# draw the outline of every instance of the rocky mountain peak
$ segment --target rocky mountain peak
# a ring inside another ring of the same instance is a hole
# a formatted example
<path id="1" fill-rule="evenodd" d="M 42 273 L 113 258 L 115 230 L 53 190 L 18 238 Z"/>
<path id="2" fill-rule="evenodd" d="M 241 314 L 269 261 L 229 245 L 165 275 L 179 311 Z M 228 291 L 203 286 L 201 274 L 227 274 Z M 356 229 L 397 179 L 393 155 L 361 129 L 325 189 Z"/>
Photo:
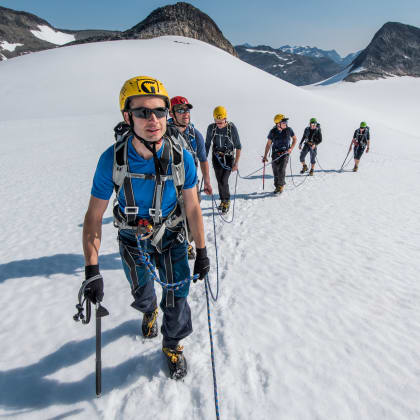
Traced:
<path id="1" fill-rule="evenodd" d="M 375 79 L 393 76 L 409 76 L 420 77 L 420 28 L 396 22 L 388 22 L 381 27 L 375 35 L 370 43 L 351 64 L 351 73 L 344 80 L 352 82 L 365 79 Z"/>
<path id="2" fill-rule="evenodd" d="M 237 56 L 235 49 L 231 44 L 224 36 L 214 21 L 209 16 L 190 4 L 185 2 L 179 2 L 175 4 L 162 7 L 155 10 L 144 20 L 130 29 L 124 32 L 124 38 L 151 38 L 164 35 L 174 35 L 183 36 L 200 40 L 216 46 L 228 52 L 233 55 Z"/>

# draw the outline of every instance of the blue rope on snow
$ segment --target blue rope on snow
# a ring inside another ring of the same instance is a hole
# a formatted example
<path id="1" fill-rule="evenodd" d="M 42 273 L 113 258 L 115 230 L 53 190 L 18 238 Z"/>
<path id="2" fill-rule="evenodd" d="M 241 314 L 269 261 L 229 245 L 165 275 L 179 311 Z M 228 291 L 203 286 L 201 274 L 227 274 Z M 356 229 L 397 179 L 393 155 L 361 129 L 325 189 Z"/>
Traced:
<path id="1" fill-rule="evenodd" d="M 216 374 L 215 366 L 214 349 L 211 324 L 210 306 L 208 292 L 209 289 L 214 301 L 217 301 L 219 291 L 218 268 L 217 245 L 216 246 L 217 276 L 217 293 L 215 298 L 211 289 L 207 274 L 204 280 L 205 284 L 206 297 L 208 321 L 212 367 L 214 391 L 214 395 L 216 415 L 216 419 L 220 420 Z M 176 283 L 169 284 L 161 282 L 157 276 L 155 268 L 150 260 L 149 254 L 143 250 L 141 242 L 140 235 L 136 235 L 136 239 L 138 247 L 140 259 L 147 269 L 152 277 L 152 279 L 165 288 L 173 288 L 176 290 L 181 286 L 195 279 L 198 279 L 199 275 L 194 275 L 194 276 Z M 214 219 L 214 211 L 213 213 L 213 221 Z"/>
<path id="2" fill-rule="evenodd" d="M 217 277 L 216 290 L 216 296 L 214 296 L 214 294 L 210 285 L 210 283 L 208 283 L 209 290 L 212 298 L 215 303 L 218 299 L 219 293 L 219 269 L 218 254 L 217 237 L 216 232 L 215 211 L 215 202 L 212 194 L 212 214 L 213 222 L 214 238 L 214 242 L 216 257 L 216 273 Z"/>
<path id="3" fill-rule="evenodd" d="M 211 291 L 209 283 L 208 276 L 207 274 L 204 280 L 205 280 L 206 301 L 207 305 L 208 325 L 209 331 L 210 345 L 211 353 L 212 371 L 213 375 L 214 395 L 216 418 L 218 420 L 220 419 L 219 405 L 218 400 L 218 393 L 216 375 L 215 365 L 214 350 L 212 333 L 211 322 L 210 307 L 208 289 L 210 289 Z"/>

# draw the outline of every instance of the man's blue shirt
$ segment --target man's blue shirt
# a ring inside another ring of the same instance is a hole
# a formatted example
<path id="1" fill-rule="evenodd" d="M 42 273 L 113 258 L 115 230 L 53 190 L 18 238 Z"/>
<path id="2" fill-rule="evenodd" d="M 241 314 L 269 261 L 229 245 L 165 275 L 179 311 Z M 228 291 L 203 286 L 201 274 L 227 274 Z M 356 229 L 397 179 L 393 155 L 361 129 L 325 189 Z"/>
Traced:
<path id="1" fill-rule="evenodd" d="M 114 190 L 114 184 L 112 179 L 114 156 L 114 145 L 112 145 L 102 154 L 99 160 L 94 177 L 91 193 L 94 197 L 105 200 L 110 199 Z M 155 180 L 150 180 L 131 178 L 136 205 L 139 209 L 138 217 L 149 217 L 149 210 L 152 206 L 155 184 Z M 132 144 L 132 137 L 128 141 L 128 161 L 129 171 L 133 173 L 146 174 L 155 174 L 155 168 L 153 158 L 146 160 L 139 155 Z M 197 176 L 196 169 L 192 155 L 187 150 L 183 149 L 183 155 L 185 171 L 185 181 L 183 189 L 189 189 L 195 187 L 197 183 Z M 177 201 L 175 188 L 172 180 L 167 180 L 165 184 L 163 195 L 161 208 L 163 217 L 167 216 L 175 206 Z M 123 213 L 126 203 L 123 188 L 121 188 L 118 201 Z M 160 157 L 164 148 L 169 145 L 165 142 L 157 154 Z M 171 165 L 168 166 L 168 174 L 172 174 Z"/>

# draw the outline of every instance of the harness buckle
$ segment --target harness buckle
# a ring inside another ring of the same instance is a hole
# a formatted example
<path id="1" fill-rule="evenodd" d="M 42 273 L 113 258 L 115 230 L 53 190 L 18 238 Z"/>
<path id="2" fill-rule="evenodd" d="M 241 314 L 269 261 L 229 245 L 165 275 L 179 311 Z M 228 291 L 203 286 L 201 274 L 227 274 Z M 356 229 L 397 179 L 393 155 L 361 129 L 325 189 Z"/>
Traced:
<path id="1" fill-rule="evenodd" d="M 184 234 L 181 232 L 180 231 L 177 235 L 177 236 L 176 240 L 177 239 L 179 243 L 183 243 L 185 240 L 186 239 Z"/>
<path id="2" fill-rule="evenodd" d="M 153 208 L 149 208 L 149 215 L 153 218 L 157 217 L 156 216 L 157 209 Z M 157 215 L 160 218 L 162 218 L 162 211 L 163 210 L 159 209 Z"/>
<path id="3" fill-rule="evenodd" d="M 137 215 L 139 210 L 139 207 L 135 206 L 126 206 L 124 209 L 125 216 L 126 215 Z"/>

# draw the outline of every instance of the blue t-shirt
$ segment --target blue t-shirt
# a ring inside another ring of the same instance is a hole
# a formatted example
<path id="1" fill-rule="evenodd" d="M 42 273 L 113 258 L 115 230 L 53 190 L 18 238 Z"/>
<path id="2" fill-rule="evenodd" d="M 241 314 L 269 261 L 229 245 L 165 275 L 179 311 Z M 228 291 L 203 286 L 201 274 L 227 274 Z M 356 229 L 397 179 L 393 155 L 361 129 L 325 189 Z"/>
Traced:
<path id="1" fill-rule="evenodd" d="M 110 199 L 114 190 L 114 184 L 112 179 L 114 156 L 114 145 L 112 145 L 102 154 L 99 160 L 94 177 L 91 192 L 92 196 L 101 199 L 106 200 Z M 143 217 L 149 217 L 149 210 L 152 206 L 155 183 L 155 180 L 150 180 L 131 178 L 136 205 L 139 209 L 138 216 Z M 146 174 L 155 174 L 155 168 L 153 158 L 147 160 L 139 155 L 132 144 L 132 136 L 128 141 L 128 159 L 129 171 L 133 173 Z M 192 156 L 187 150 L 183 149 L 183 154 L 185 173 L 185 181 L 183 189 L 189 189 L 195 187 L 197 183 L 197 177 L 196 168 Z M 162 201 L 162 216 L 165 217 L 172 211 L 176 204 L 176 191 L 172 180 L 167 180 L 165 184 Z M 126 204 L 123 188 L 121 188 L 118 200 L 122 213 Z M 164 148 L 169 146 L 164 143 L 160 150 L 156 153 L 159 158 Z M 172 174 L 172 169 L 169 164 L 168 170 L 168 174 Z"/>

